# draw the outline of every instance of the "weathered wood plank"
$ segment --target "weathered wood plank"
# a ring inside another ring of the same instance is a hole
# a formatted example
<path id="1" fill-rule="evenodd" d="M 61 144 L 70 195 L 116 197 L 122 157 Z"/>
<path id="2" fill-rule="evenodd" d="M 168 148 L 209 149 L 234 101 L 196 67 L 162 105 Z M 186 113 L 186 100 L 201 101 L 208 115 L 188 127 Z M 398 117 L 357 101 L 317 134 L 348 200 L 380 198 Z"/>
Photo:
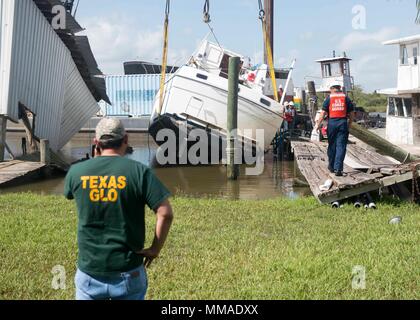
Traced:
<path id="1" fill-rule="evenodd" d="M 305 177 L 315 197 L 322 203 L 329 203 L 357 196 L 364 193 L 374 191 L 384 187 L 411 180 L 413 177 L 411 165 L 399 165 L 386 157 L 375 152 L 366 149 L 354 144 L 349 144 L 348 149 L 347 161 L 344 170 L 345 176 L 341 177 L 337 177 L 328 171 L 327 143 L 312 142 L 308 140 L 296 140 L 291 142 L 292 147 L 297 163 L 299 169 Z M 320 186 L 324 184 L 330 178 L 334 183 L 330 190 L 326 191 L 321 191 Z"/>
<path id="2" fill-rule="evenodd" d="M 35 173 L 39 172 L 46 165 L 36 162 L 27 162 L 16 160 L 12 160 L 14 161 L 9 161 L 0 163 L 0 187 L 6 184 L 12 183 L 16 180 Z"/>

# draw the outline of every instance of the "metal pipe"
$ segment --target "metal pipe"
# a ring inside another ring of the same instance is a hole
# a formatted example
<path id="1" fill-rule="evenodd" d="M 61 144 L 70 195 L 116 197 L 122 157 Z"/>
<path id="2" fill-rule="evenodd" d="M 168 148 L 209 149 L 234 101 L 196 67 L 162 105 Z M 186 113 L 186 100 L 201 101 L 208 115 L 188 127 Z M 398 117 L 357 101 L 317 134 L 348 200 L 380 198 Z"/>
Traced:
<path id="1" fill-rule="evenodd" d="M 337 202 L 333 202 L 331 205 L 331 208 L 334 209 L 340 209 L 341 207 L 340 202 L 336 201 Z"/>
<path id="2" fill-rule="evenodd" d="M 354 205 L 355 208 L 360 209 L 362 207 L 362 203 L 360 199 L 360 197 L 357 197 L 355 202 Z"/>
<path id="3" fill-rule="evenodd" d="M 376 210 L 377 208 L 377 207 L 372 197 L 368 192 L 366 195 L 368 201 L 368 205 L 369 209 Z"/>

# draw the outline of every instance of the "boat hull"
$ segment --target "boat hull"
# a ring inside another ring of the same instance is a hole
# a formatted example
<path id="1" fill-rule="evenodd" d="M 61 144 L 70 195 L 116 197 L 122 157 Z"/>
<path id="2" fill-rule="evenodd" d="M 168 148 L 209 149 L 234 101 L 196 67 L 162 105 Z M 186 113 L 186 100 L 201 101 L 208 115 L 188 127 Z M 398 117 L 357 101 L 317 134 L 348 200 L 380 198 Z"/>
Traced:
<path id="1" fill-rule="evenodd" d="M 163 150 L 158 149 L 158 155 L 160 152 L 167 153 L 161 158 L 168 159 L 168 154 L 167 146 L 174 146 L 171 151 L 176 153 L 176 159 L 175 163 L 158 163 L 162 165 L 171 164 L 178 165 L 182 164 L 189 165 L 208 165 L 213 164 L 215 165 L 226 162 L 227 156 L 227 142 L 226 135 L 217 130 L 212 130 L 190 122 L 173 115 L 166 114 L 155 119 L 151 124 L 149 128 L 149 133 L 160 147 L 166 146 Z M 240 136 L 236 148 L 237 154 L 235 160 L 238 164 L 254 164 L 257 160 L 257 146 L 251 142 L 247 141 Z M 193 155 L 202 159 L 198 162 L 191 162 L 191 152 L 193 147 L 194 149 Z M 191 138 L 191 133 L 199 131 L 203 141 L 199 138 Z M 169 134 L 176 142 L 172 143 L 168 143 L 168 138 Z M 203 149 L 197 153 L 197 146 L 200 142 Z M 206 155 L 201 158 L 201 151 L 205 150 Z M 188 157 L 183 157 L 183 155 L 188 155 Z M 161 137 L 158 133 L 162 133 Z"/>

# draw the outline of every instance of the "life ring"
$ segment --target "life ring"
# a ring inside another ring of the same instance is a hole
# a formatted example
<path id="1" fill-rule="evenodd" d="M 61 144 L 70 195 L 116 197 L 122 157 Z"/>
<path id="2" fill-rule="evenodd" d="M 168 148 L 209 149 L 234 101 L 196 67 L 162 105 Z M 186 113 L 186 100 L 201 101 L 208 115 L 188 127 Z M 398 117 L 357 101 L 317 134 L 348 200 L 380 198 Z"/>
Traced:
<path id="1" fill-rule="evenodd" d="M 248 74 L 247 81 L 249 82 L 253 82 L 251 83 L 255 82 L 256 78 L 256 74 L 253 72 L 252 72 Z"/>

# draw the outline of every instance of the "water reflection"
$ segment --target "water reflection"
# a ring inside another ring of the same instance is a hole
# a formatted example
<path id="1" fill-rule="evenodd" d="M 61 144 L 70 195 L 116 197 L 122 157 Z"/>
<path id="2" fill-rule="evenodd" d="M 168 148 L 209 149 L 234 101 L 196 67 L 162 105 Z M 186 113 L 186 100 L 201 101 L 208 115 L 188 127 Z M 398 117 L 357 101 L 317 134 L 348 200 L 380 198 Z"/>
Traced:
<path id="1" fill-rule="evenodd" d="M 213 197 L 229 199 L 250 199 L 254 200 L 276 198 L 282 196 L 293 198 L 310 195 L 308 187 L 295 187 L 295 179 L 298 175 L 293 162 L 274 162 L 271 155 L 267 155 L 264 173 L 259 176 L 245 176 L 245 167 L 241 167 L 241 178 L 237 181 L 226 181 L 226 170 L 225 166 L 183 167 L 158 167 L 154 161 L 157 147 L 146 134 L 131 134 L 130 143 L 134 149 L 134 153 L 128 157 L 153 167 L 157 175 L 173 194 L 195 197 Z M 0 192 L 25 192 L 29 191 L 41 194 L 62 194 L 65 178 L 61 176 L 49 180 L 36 182 L 16 187 L 5 189 Z M 67 159 L 75 161 L 86 156 L 90 151 L 90 143 L 93 138 L 93 134 L 78 134 L 62 149 L 61 154 Z M 8 138 L 13 146 L 13 150 L 17 152 L 17 146 L 20 146 L 20 137 L 17 133 L 13 138 Z"/>

